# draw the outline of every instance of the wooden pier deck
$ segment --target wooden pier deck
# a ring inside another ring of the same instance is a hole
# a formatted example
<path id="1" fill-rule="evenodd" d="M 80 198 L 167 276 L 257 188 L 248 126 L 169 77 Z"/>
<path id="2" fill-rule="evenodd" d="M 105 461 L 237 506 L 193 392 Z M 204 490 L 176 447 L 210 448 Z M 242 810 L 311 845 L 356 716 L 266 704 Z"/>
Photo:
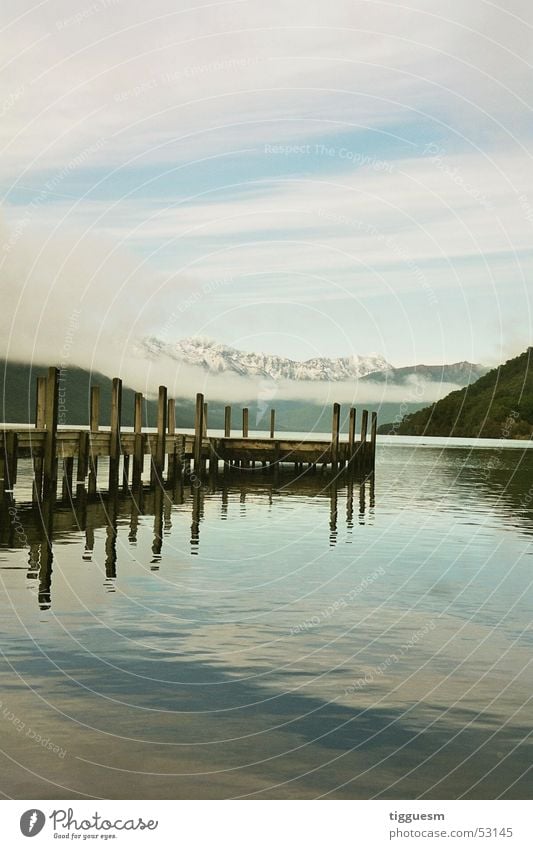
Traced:
<path id="1" fill-rule="evenodd" d="M 207 405 L 201 392 L 196 395 L 194 434 L 177 432 L 175 422 L 175 400 L 169 399 L 166 387 L 159 387 L 157 430 L 142 429 L 143 395 L 135 394 L 133 433 L 121 429 L 122 403 L 122 381 L 117 378 L 113 379 L 110 429 L 100 429 L 100 394 L 98 385 L 91 387 L 88 424 L 75 428 L 59 428 L 58 422 L 61 409 L 60 370 L 50 367 L 47 378 L 37 378 L 35 426 L 23 428 L 0 424 L 0 499 L 11 494 L 16 483 L 18 458 L 31 458 L 33 470 L 33 500 L 37 502 L 56 492 L 59 476 L 63 497 L 73 496 L 80 487 L 90 496 L 96 495 L 99 458 L 108 458 L 108 487 L 110 491 L 121 485 L 126 488 L 142 485 L 146 457 L 150 458 L 149 483 L 170 486 L 183 477 L 193 482 L 200 481 L 207 475 L 214 478 L 221 472 L 228 473 L 235 468 L 251 470 L 258 468 L 276 475 L 282 466 L 292 463 L 295 472 L 345 469 L 362 478 L 374 472 L 377 424 L 376 414 L 362 410 L 360 438 L 356 439 L 356 409 L 350 408 L 348 440 L 340 440 L 340 404 L 333 404 L 331 440 L 283 438 L 275 433 L 275 411 L 271 409 L 269 437 L 249 436 L 248 409 L 243 409 L 239 436 L 232 429 L 232 408 L 226 405 L 224 436 L 210 436 L 207 427 Z"/>

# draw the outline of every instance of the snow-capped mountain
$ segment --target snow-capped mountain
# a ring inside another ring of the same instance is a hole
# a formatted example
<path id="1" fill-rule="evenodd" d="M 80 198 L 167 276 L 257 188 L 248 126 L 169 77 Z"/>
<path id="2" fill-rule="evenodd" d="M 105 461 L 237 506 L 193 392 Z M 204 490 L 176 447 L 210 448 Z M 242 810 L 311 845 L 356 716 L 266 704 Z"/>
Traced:
<path id="1" fill-rule="evenodd" d="M 162 355 L 187 364 L 198 366 L 212 373 L 228 372 L 247 377 L 256 377 L 310 381 L 339 381 L 359 378 L 371 373 L 392 371 L 393 367 L 381 356 L 377 354 L 336 358 L 318 357 L 303 361 L 295 361 L 290 359 L 262 353 L 247 353 L 211 340 L 194 337 L 182 339 L 175 343 L 169 344 L 154 337 L 143 339 L 141 346 L 144 354 L 155 360 Z"/>
<path id="2" fill-rule="evenodd" d="M 301 381 L 334 382 L 361 379 L 367 381 L 399 385 L 408 383 L 414 379 L 431 383 L 450 384 L 462 387 L 472 383 L 489 370 L 485 366 L 468 362 L 439 365 L 417 365 L 395 368 L 378 354 L 336 358 L 319 357 L 303 361 L 295 361 L 290 359 L 262 353 L 248 353 L 210 340 L 197 337 L 182 339 L 175 343 L 166 343 L 155 337 L 148 337 L 140 343 L 140 354 L 155 361 L 160 357 L 168 357 L 184 364 L 195 365 L 212 374 L 232 373 L 245 377 L 275 380 L 283 379 Z"/>

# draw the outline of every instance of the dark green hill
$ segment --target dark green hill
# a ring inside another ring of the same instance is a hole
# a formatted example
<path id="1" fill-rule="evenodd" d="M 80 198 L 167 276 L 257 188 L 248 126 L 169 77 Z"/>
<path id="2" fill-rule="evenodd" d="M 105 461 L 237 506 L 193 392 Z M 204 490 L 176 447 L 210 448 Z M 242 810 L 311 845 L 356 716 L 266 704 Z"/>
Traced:
<path id="1" fill-rule="evenodd" d="M 527 351 L 492 370 L 465 388 L 451 393 L 443 399 L 416 412 L 407 415 L 400 421 L 380 427 L 380 432 L 410 435 L 503 438 L 531 438 L 533 433 L 533 347 Z"/>
<path id="2" fill-rule="evenodd" d="M 0 379 L 2 391 L 1 402 L 1 422 L 31 423 L 35 422 L 35 402 L 36 378 L 47 374 L 47 367 L 27 365 L 0 360 Z M 61 388 L 64 393 L 66 411 L 65 416 L 65 424 L 84 425 L 89 421 L 90 384 L 100 385 L 100 424 L 109 425 L 111 402 L 111 379 L 97 372 L 91 372 L 78 368 L 70 367 L 62 372 L 62 383 Z M 133 426 L 134 390 L 124 387 L 123 392 L 123 425 Z M 150 427 L 156 424 L 156 404 L 152 401 L 147 401 L 145 411 Z"/>

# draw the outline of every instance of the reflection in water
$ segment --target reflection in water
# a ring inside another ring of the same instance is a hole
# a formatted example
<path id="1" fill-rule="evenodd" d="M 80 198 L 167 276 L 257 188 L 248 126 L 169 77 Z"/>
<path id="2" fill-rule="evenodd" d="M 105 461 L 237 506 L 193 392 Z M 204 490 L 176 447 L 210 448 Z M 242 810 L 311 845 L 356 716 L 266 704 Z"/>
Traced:
<path id="1" fill-rule="evenodd" d="M 158 571 L 163 555 L 164 536 L 172 531 L 172 509 L 187 504 L 191 512 L 190 539 L 190 553 L 197 556 L 200 552 L 201 525 L 204 519 L 206 496 L 220 500 L 219 518 L 227 522 L 230 498 L 234 493 L 238 498 L 240 519 L 246 520 L 246 496 L 254 494 L 268 497 L 268 504 L 272 505 L 275 496 L 282 499 L 295 496 L 313 499 L 329 499 L 329 546 L 334 547 L 338 541 L 338 499 L 341 494 L 346 500 L 346 527 L 350 533 L 353 528 L 353 507 L 354 487 L 359 490 L 359 523 L 364 524 L 367 519 L 365 490 L 369 489 L 372 506 L 374 485 L 372 477 L 362 483 L 337 476 L 326 482 L 315 477 L 302 475 L 296 482 L 292 477 L 273 486 L 271 481 L 237 477 L 230 483 L 223 478 L 221 489 L 179 485 L 172 491 L 157 487 L 150 489 L 138 488 L 130 493 L 118 490 L 98 496 L 98 500 L 88 504 L 84 491 L 78 490 L 78 498 L 70 503 L 69 508 L 51 498 L 42 500 L 41 509 L 27 505 L 23 515 L 28 536 L 34 540 L 29 544 L 28 575 L 29 580 L 39 580 L 39 604 L 50 607 L 51 578 L 53 557 L 54 515 L 59 521 L 61 538 L 70 531 L 85 531 L 85 543 L 82 560 L 92 562 L 95 546 L 95 531 L 101 528 L 105 529 L 105 586 L 108 592 L 116 592 L 118 521 L 128 519 L 128 545 L 136 547 L 140 517 L 154 515 L 150 565 L 151 571 Z M 18 547 L 12 524 L 8 520 L 2 523 L 3 534 L 0 543 Z"/>
<path id="2" fill-rule="evenodd" d="M 118 509 L 117 496 L 116 492 L 110 494 L 106 504 L 106 517 L 107 521 L 106 526 L 105 559 L 106 588 L 112 593 L 115 589 L 114 583 L 117 573 L 117 517 Z"/>
<path id="3" fill-rule="evenodd" d="M 163 543 L 163 506 L 164 492 L 160 487 L 156 487 L 154 494 L 154 524 L 152 550 L 153 557 L 151 563 L 151 570 L 156 572 L 159 568 L 159 563 L 161 559 L 161 555 Z"/>
<path id="4" fill-rule="evenodd" d="M 220 488 L 177 485 L 174 490 L 121 491 L 99 500 L 43 504 L 42 515 L 29 504 L 10 502 L 11 511 L 0 506 L 0 582 L 6 603 L 1 627 L 6 664 L 0 670 L 3 703 L 25 722 L 69 751 L 63 762 L 3 723 L 11 795 L 22 798 L 68 797 L 72 793 L 118 798 L 288 797 L 401 798 L 527 798 L 531 793 L 530 701 L 531 697 L 531 561 L 533 453 L 520 464 L 517 450 L 496 453 L 497 465 L 487 451 L 394 448 L 378 466 L 378 508 L 373 479 L 364 483 L 310 474 L 292 482 L 246 471 L 220 477 Z"/>
<path id="5" fill-rule="evenodd" d="M 499 453 L 500 466 L 490 463 L 490 451 L 387 448 L 378 467 L 378 507 L 373 479 L 364 483 L 310 474 L 293 481 L 236 471 L 198 489 L 182 482 L 172 490 L 117 491 L 113 497 L 43 505 L 42 514 L 22 501 L 0 510 L 0 580 L 6 608 L 0 625 L 5 663 L 0 672 L 3 704 L 46 738 L 69 750 L 64 761 L 42 750 L 6 723 L 0 723 L 1 749 L 9 759 L 9 793 L 18 798 L 69 797 L 70 793 L 117 798 L 291 797 L 398 798 L 526 798 L 530 795 L 531 563 L 533 452 L 521 468 L 515 451 Z"/>

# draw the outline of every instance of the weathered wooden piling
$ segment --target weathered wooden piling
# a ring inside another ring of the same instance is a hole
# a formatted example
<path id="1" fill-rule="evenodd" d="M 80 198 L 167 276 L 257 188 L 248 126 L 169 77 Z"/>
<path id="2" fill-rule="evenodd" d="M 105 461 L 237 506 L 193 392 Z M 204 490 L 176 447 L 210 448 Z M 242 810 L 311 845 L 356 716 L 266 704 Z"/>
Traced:
<path id="1" fill-rule="evenodd" d="M 35 427 L 40 430 L 44 430 L 46 425 L 45 419 L 46 411 L 46 393 L 47 377 L 37 377 L 36 394 Z M 43 460 L 42 456 L 34 456 L 32 457 L 33 469 L 32 501 L 36 503 L 39 501 L 42 493 L 43 475 Z"/>
<path id="2" fill-rule="evenodd" d="M 18 440 L 17 433 L 13 430 L 4 431 L 4 450 L 5 454 L 4 467 L 4 491 L 9 493 L 13 491 L 17 477 L 17 470 Z"/>
<path id="3" fill-rule="evenodd" d="M 92 497 L 96 494 L 97 484 L 98 460 L 94 444 L 94 440 L 99 431 L 100 413 L 100 386 L 92 385 L 90 391 L 90 408 L 89 412 L 90 424 L 90 443 L 89 466 L 88 495 Z"/>
<path id="4" fill-rule="evenodd" d="M 165 445 L 167 425 L 167 417 L 168 407 L 167 390 L 166 386 L 159 386 L 158 398 L 157 427 L 157 440 L 155 453 L 152 456 L 151 481 L 152 485 L 156 483 L 161 484 L 163 480 L 165 461 Z"/>
<path id="5" fill-rule="evenodd" d="M 136 392 L 134 398 L 134 448 L 132 478 L 132 488 L 137 489 L 141 483 L 144 463 L 144 436 L 142 433 L 142 414 L 143 396 L 141 392 Z"/>
<path id="6" fill-rule="evenodd" d="M 73 478 L 74 457 L 64 457 L 63 462 L 63 468 L 62 481 L 61 496 L 62 500 L 67 500 L 72 499 L 73 492 L 72 488 Z"/>
<path id="7" fill-rule="evenodd" d="M 271 409 L 270 414 L 270 439 L 274 439 L 275 431 L 275 409 Z"/>
<path id="8" fill-rule="evenodd" d="M 356 409 L 353 407 L 351 407 L 349 413 L 349 421 L 348 444 L 348 462 L 353 462 L 355 447 L 356 423 Z"/>
<path id="9" fill-rule="evenodd" d="M 203 424 L 203 431 L 202 433 L 203 437 L 207 437 L 208 421 L 208 403 L 204 401 Z"/>
<path id="10" fill-rule="evenodd" d="M 249 412 L 248 408 L 243 408 L 242 413 L 242 434 L 244 438 L 247 438 L 249 433 Z"/>
<path id="11" fill-rule="evenodd" d="M 80 431 L 78 439 L 78 455 L 76 481 L 78 492 L 85 487 L 85 483 L 88 473 L 89 454 L 90 448 L 89 446 L 90 440 L 89 432 L 85 431 Z"/>
<path id="12" fill-rule="evenodd" d="M 368 418 L 368 410 L 363 410 L 362 412 L 360 441 L 358 463 L 361 472 L 365 470 L 367 459 L 367 455 L 366 453 L 367 445 L 366 438 L 367 440 Z"/>
<path id="13" fill-rule="evenodd" d="M 43 461 L 43 497 L 55 497 L 57 488 L 57 436 L 58 414 L 59 380 L 59 368 L 51 367 L 48 372 L 46 391 L 45 414 L 45 427 Z"/>
<path id="14" fill-rule="evenodd" d="M 193 455 L 194 465 L 194 471 L 196 475 L 201 474 L 202 468 L 202 454 L 203 432 L 204 401 L 204 397 L 202 393 L 197 393 L 196 399 L 195 420 L 194 451 Z"/>
<path id="15" fill-rule="evenodd" d="M 121 435 L 122 393 L 122 380 L 119 378 L 113 378 L 112 385 L 111 410 L 109 476 L 109 490 L 117 489 L 121 447 L 120 443 Z"/>
<path id="16" fill-rule="evenodd" d="M 167 431 L 172 449 L 168 452 L 167 461 L 167 480 L 170 484 L 174 482 L 176 472 L 175 453 L 175 444 L 176 416 L 176 408 L 174 399 L 168 399 L 167 424 Z"/>
<path id="17" fill-rule="evenodd" d="M 185 456 L 185 436 L 183 434 L 176 436 L 174 447 L 174 461 L 175 477 L 174 486 L 181 485 L 182 476 L 183 476 Z"/>
<path id="18" fill-rule="evenodd" d="M 44 429 L 46 425 L 45 419 L 46 413 L 46 395 L 47 377 L 38 377 L 36 387 L 36 402 L 35 423 L 36 429 Z"/>
<path id="19" fill-rule="evenodd" d="M 373 471 L 375 468 L 375 456 L 376 452 L 377 432 L 377 412 L 373 411 L 371 415 L 371 441 L 370 439 L 371 449 L 370 451 L 371 467 Z"/>
<path id="20" fill-rule="evenodd" d="M 224 434 L 225 438 L 231 438 L 231 406 L 227 405 L 229 406 L 225 406 L 224 425 Z"/>
<path id="21" fill-rule="evenodd" d="M 335 402 L 333 406 L 332 425 L 331 452 L 332 464 L 335 469 L 338 461 L 340 432 L 340 405 Z"/>

